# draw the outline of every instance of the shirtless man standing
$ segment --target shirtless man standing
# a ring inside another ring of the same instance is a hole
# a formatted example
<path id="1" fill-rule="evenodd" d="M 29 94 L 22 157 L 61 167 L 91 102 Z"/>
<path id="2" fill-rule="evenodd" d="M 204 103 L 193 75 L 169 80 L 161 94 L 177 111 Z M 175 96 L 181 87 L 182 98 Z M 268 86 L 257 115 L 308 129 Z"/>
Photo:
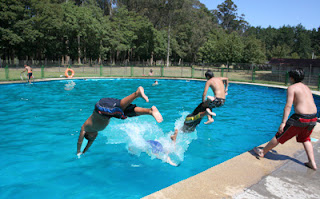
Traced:
<path id="1" fill-rule="evenodd" d="M 136 98 L 141 97 L 147 101 L 145 102 L 149 102 L 149 98 L 145 95 L 143 87 L 140 86 L 137 91 L 126 97 L 122 99 L 108 98 L 103 98 L 95 104 L 95 108 L 92 114 L 86 121 L 82 126 L 78 140 L 77 149 L 77 154 L 78 156 L 85 153 L 90 147 L 97 136 L 99 131 L 104 130 L 110 122 L 110 118 L 115 117 L 119 119 L 125 119 L 128 117 L 132 117 L 142 115 L 151 115 L 155 118 L 158 123 L 162 123 L 163 119 L 160 113 L 157 108 L 153 105 L 150 109 L 146 108 L 137 107 L 135 104 L 131 104 Z M 81 146 L 84 138 L 88 139 L 88 142 L 85 148 L 81 154 Z"/>
<path id="2" fill-rule="evenodd" d="M 31 83 L 32 72 L 32 68 L 30 66 L 26 65 L 24 65 L 25 69 L 25 70 L 22 71 L 21 74 L 27 71 L 28 73 L 28 82 Z"/>
<path id="3" fill-rule="evenodd" d="M 212 102 L 209 103 L 209 107 L 210 109 L 224 105 L 226 97 L 225 97 L 227 93 L 228 89 L 229 81 L 228 83 L 228 78 L 224 77 L 214 77 L 214 75 L 212 71 L 210 70 L 208 70 L 205 74 L 207 81 L 205 85 L 204 91 L 202 95 L 202 101 L 204 104 L 205 105 L 207 93 L 209 88 L 211 88 L 214 93 L 215 97 L 213 98 L 208 97 Z M 209 113 L 208 115 L 208 121 L 204 123 L 207 124 L 209 124 L 213 122 L 214 121 L 211 115 Z"/>
<path id="4" fill-rule="evenodd" d="M 317 168 L 314 157 L 313 147 L 310 140 L 310 136 L 317 121 L 317 108 L 314 101 L 312 94 L 309 88 L 301 82 L 304 78 L 304 71 L 301 69 L 290 70 L 289 75 L 292 85 L 288 87 L 287 92 L 287 100 L 285 105 L 284 110 L 282 121 L 276 134 L 266 146 L 262 149 L 255 147 L 254 152 L 260 157 L 264 157 L 266 153 L 275 147 L 280 143 L 282 144 L 296 135 L 297 142 L 303 143 L 304 148 L 308 157 L 309 161 L 305 163 L 306 166 L 312 169 L 316 170 Z M 288 119 L 291 109 L 293 104 L 295 113 Z"/>

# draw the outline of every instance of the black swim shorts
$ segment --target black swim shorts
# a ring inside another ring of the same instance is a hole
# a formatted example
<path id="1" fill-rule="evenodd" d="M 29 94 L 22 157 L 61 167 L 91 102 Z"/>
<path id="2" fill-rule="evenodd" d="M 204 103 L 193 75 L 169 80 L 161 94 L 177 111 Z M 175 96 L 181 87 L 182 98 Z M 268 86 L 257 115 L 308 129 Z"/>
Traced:
<path id="1" fill-rule="evenodd" d="M 98 114 L 103 115 L 107 117 L 115 117 L 121 119 L 125 119 L 128 117 L 132 117 L 136 116 L 134 109 L 136 106 L 135 104 L 131 104 L 123 111 L 120 106 L 120 99 L 110 98 L 101 98 L 95 105 L 95 110 Z"/>

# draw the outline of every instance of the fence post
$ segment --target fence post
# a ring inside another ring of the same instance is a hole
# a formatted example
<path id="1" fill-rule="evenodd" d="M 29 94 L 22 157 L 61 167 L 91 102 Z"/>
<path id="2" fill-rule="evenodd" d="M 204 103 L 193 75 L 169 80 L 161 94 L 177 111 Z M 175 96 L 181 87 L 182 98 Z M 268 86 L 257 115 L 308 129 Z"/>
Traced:
<path id="1" fill-rule="evenodd" d="M 135 76 L 134 75 L 134 68 L 131 64 L 131 77 Z"/>
<path id="2" fill-rule="evenodd" d="M 290 73 L 286 72 L 285 85 L 288 85 L 289 75 L 289 74 Z"/>
<path id="3" fill-rule="evenodd" d="M 194 68 L 195 67 L 191 66 L 192 70 L 191 68 L 191 78 L 194 78 Z"/>
<path id="4" fill-rule="evenodd" d="M 255 66 L 253 66 L 252 71 L 252 83 L 255 83 Z"/>
<path id="5" fill-rule="evenodd" d="M 6 65 L 5 70 L 5 74 L 6 80 L 9 80 L 9 70 L 8 65 Z"/>
<path id="6" fill-rule="evenodd" d="M 224 68 L 221 68 L 221 77 L 223 77 L 224 73 Z"/>
<path id="7" fill-rule="evenodd" d="M 164 66 L 162 64 L 161 69 L 161 77 L 165 76 L 164 75 Z"/>
<path id="8" fill-rule="evenodd" d="M 41 78 L 44 78 L 44 65 L 42 65 L 41 68 Z"/>
<path id="9" fill-rule="evenodd" d="M 103 68 L 101 63 L 100 66 L 100 77 L 103 76 Z"/>

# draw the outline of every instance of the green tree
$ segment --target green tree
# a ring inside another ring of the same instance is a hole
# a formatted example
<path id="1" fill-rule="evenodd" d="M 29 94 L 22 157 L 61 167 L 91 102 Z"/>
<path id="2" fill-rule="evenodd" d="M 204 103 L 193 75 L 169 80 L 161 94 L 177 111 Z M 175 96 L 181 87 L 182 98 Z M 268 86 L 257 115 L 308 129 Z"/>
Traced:
<path id="1" fill-rule="evenodd" d="M 222 4 L 218 5 L 217 10 L 214 10 L 213 13 L 217 16 L 219 23 L 223 29 L 227 30 L 229 33 L 233 31 L 237 31 L 241 32 L 241 33 L 245 31 L 248 25 L 248 23 L 244 20 L 244 16 L 242 13 L 241 17 L 238 16 L 237 11 L 237 7 L 232 0 L 225 0 Z"/>
<path id="2" fill-rule="evenodd" d="M 243 62 L 246 63 L 257 64 L 266 62 L 265 49 L 261 40 L 256 39 L 256 38 L 252 36 L 250 37 L 245 37 L 243 43 L 244 43 L 243 58 Z"/>

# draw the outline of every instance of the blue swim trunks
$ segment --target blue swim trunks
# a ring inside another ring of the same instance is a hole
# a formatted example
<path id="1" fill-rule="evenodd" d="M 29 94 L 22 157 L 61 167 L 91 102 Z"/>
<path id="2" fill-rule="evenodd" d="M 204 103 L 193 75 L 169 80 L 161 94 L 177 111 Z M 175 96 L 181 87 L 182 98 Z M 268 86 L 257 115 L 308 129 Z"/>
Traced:
<path id="1" fill-rule="evenodd" d="M 123 111 L 120 106 L 120 99 L 110 98 L 101 98 L 95 105 L 95 111 L 99 114 L 108 117 L 115 117 L 121 119 L 125 119 L 128 117 L 132 117 L 136 116 L 134 109 L 136 106 L 135 104 L 131 104 Z"/>
<path id="2" fill-rule="evenodd" d="M 152 151 L 152 153 L 156 154 L 164 152 L 164 150 L 162 144 L 160 142 L 153 140 L 150 140 L 146 141 L 150 144 Z"/>

